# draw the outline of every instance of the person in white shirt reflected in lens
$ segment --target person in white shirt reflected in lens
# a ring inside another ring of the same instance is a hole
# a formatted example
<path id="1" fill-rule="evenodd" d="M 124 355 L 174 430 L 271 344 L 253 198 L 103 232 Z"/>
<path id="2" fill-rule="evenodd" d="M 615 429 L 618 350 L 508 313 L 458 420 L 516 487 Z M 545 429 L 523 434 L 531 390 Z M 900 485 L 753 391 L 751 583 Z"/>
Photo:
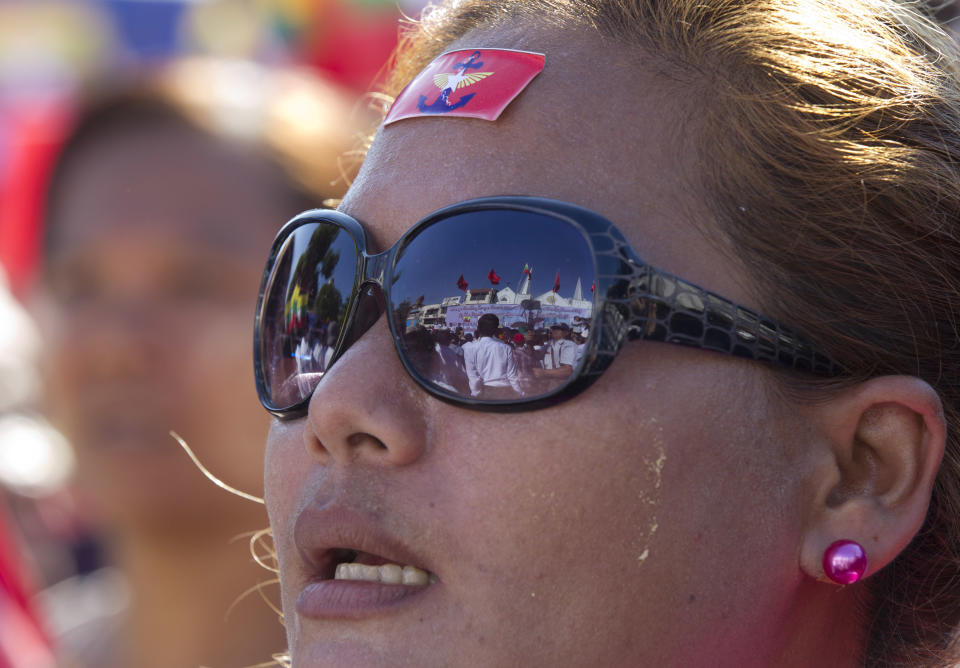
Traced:
<path id="1" fill-rule="evenodd" d="M 500 324 L 499 319 L 495 314 L 487 313 L 478 318 L 476 337 L 472 342 L 464 346 L 464 363 L 472 396 L 481 396 L 488 399 L 503 398 L 512 398 L 523 393 L 520 384 L 520 378 L 517 361 L 512 346 L 500 340 L 496 335 Z"/>

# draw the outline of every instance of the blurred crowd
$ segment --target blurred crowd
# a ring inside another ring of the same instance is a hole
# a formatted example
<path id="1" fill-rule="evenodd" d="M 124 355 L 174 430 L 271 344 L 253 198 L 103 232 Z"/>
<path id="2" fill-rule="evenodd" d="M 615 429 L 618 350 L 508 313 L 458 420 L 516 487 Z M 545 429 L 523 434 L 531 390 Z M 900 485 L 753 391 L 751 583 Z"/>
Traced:
<path id="1" fill-rule="evenodd" d="M 252 389 L 251 318 L 265 254 L 275 231 L 294 214 L 343 195 L 354 166 L 351 156 L 372 120 L 366 97 L 396 41 L 398 18 L 419 13 L 424 2 L 375 0 L 7 1 L 0 10 L 0 666 L 39 668 L 46 666 L 245 666 L 267 663 L 285 644 L 268 572 L 249 553 L 267 522 L 262 506 L 226 493 L 206 479 L 168 433 L 179 432 L 212 474 L 252 496 L 262 496 L 262 450 L 268 423 Z"/>

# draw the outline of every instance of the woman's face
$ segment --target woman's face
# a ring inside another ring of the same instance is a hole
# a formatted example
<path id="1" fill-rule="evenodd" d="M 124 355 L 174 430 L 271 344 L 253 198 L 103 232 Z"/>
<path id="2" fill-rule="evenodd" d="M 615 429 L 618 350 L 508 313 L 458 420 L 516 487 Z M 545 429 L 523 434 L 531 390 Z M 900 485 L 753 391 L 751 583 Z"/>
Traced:
<path id="1" fill-rule="evenodd" d="M 267 425 L 252 388 L 249 324 L 271 224 L 295 213 L 287 195 L 255 159 L 228 150 L 214 140 L 177 125 L 146 123 L 107 134 L 79 151 L 65 175 L 55 211 L 46 273 L 58 318 L 47 323 L 51 396 L 58 423 L 78 448 L 81 477 L 90 497 L 110 522 L 141 528 L 167 526 L 166 530 L 189 531 L 214 525 L 225 533 L 255 528 L 257 508 L 217 489 L 198 472 L 167 432 L 177 430 L 197 451 L 202 461 L 219 477 L 254 494 L 260 491 L 262 463 L 259 455 Z"/>
<path id="2" fill-rule="evenodd" d="M 266 497 L 280 564 L 283 609 L 295 666 L 395 665 L 669 665 L 770 665 L 774 631 L 802 577 L 797 565 L 800 490 L 789 473 L 796 460 L 783 418 L 765 391 L 766 373 L 755 364 L 693 349 L 647 342 L 629 342 L 604 376 L 581 396 L 549 409 L 514 414 L 478 413 L 431 398 L 410 379 L 397 357 L 383 317 L 328 372 L 313 396 L 306 419 L 273 422 L 266 453 Z M 467 198 L 506 194 L 547 196 L 592 208 L 617 223 L 644 260 L 735 300 L 756 305 L 744 276 L 696 229 L 711 227 L 709 212 L 687 179 L 693 159 L 675 121 L 680 87 L 652 75 L 645 60 L 588 37 L 498 29 L 462 42 L 463 47 L 515 48 L 546 52 L 546 68 L 496 122 L 436 117 L 403 120 L 382 130 L 341 208 L 366 224 L 374 246 L 387 247 L 414 222 L 435 209 Z M 435 582 L 396 600 L 385 586 L 346 581 L 325 589 L 317 580 L 330 574 L 325 549 L 342 547 L 371 553 L 360 560 L 409 564 L 433 573 Z"/>

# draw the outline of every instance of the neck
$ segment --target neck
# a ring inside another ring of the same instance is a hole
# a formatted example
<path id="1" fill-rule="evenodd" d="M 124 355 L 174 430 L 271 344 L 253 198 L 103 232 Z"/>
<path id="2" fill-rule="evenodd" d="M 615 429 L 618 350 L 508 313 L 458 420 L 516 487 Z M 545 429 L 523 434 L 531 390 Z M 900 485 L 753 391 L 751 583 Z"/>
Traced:
<path id="1" fill-rule="evenodd" d="M 118 546 L 118 564 L 129 577 L 133 600 L 123 639 L 119 665 L 133 665 L 143 668 L 198 665 L 235 667 L 259 664 L 269 660 L 271 654 L 284 648 L 284 634 L 276 615 L 256 593 L 238 602 L 227 617 L 227 611 L 244 591 L 257 583 L 272 579 L 273 575 L 252 563 L 246 540 L 229 541 L 216 531 L 198 532 L 188 536 L 139 532 L 124 538 Z M 268 587 L 266 593 L 276 593 Z"/>

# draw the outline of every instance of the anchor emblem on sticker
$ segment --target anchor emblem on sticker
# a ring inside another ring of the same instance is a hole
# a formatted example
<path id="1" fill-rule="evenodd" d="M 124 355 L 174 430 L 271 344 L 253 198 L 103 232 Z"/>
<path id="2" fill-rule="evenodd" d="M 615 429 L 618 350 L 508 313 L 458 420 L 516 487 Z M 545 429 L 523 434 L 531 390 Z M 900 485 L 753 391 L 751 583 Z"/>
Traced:
<path id="1" fill-rule="evenodd" d="M 507 106 L 544 67 L 545 54 L 505 49 L 465 49 L 443 53 L 428 66 L 397 96 L 384 121 L 385 125 L 407 118 L 444 115 L 496 120 Z"/>
<path id="2" fill-rule="evenodd" d="M 481 51 L 475 51 L 468 60 L 455 64 L 456 73 L 449 74 L 443 73 L 434 75 L 433 80 L 435 85 L 441 89 L 441 93 L 433 103 L 426 105 L 427 95 L 420 95 L 418 100 L 417 107 L 422 113 L 447 113 L 464 106 L 471 101 L 475 93 L 462 96 L 454 105 L 449 102 L 449 94 L 455 90 L 478 82 L 495 73 L 491 72 L 480 72 L 468 73 L 468 69 L 478 69 L 483 66 L 483 62 L 475 62 L 481 55 Z"/>

